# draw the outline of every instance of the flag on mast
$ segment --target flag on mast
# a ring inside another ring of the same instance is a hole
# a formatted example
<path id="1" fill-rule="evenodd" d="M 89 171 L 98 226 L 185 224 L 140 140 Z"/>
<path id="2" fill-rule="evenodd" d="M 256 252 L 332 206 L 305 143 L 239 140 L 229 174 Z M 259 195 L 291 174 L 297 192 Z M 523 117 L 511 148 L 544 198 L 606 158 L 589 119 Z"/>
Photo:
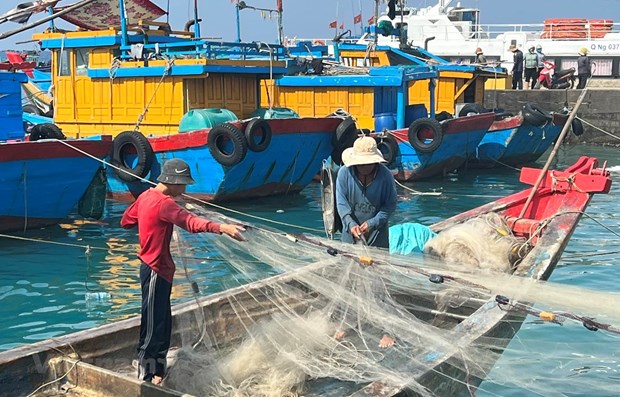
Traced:
<path id="1" fill-rule="evenodd" d="M 353 21 L 354 24 L 358 24 L 362 22 L 362 15 L 361 13 L 359 14 L 354 16 Z"/>
<path id="2" fill-rule="evenodd" d="M 337 21 L 333 21 L 329 23 L 329 27 L 331 28 L 335 28 L 333 29 L 337 28 Z"/>

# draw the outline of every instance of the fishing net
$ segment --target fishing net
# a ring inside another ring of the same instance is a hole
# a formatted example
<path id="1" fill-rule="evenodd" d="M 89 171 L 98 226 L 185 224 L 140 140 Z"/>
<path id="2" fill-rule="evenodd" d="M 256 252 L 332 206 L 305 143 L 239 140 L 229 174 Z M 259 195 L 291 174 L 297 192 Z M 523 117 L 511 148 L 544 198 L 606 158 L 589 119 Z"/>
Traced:
<path id="1" fill-rule="evenodd" d="M 255 226 L 248 227 L 245 242 L 179 232 L 175 247 L 177 266 L 188 265 L 208 238 L 220 256 L 232 269 L 238 281 L 230 280 L 232 290 L 202 299 L 189 324 L 175 324 L 182 331 L 182 347 L 172 355 L 164 386 L 197 396 L 390 396 L 406 389 L 410 395 L 433 396 L 466 395 L 505 395 L 515 389 L 530 395 L 615 395 L 619 368 L 616 358 L 592 353 L 609 343 L 618 343 L 618 336 L 612 332 L 592 333 L 587 343 L 574 343 L 570 350 L 538 345 L 525 337 L 512 339 L 528 315 L 525 327 L 554 327 L 570 341 L 570 336 L 587 332 L 577 320 L 559 316 L 553 322 L 565 321 L 563 327 L 535 319 L 548 316 L 538 308 L 553 308 L 556 313 L 589 313 L 594 307 L 583 296 L 596 300 L 597 320 L 618 325 L 617 295 L 546 283 L 510 275 L 529 248 L 528 242 L 512 237 L 499 216 L 483 216 L 454 228 L 451 235 L 444 231 L 428 244 L 426 255 L 408 256 L 389 255 L 383 250 L 301 235 L 293 236 L 279 231 Z M 275 276 L 249 284 L 244 283 L 255 278 L 257 266 L 268 265 Z M 565 380 L 581 376 L 578 387 L 565 388 Z M 510 297 L 510 302 L 536 302 L 538 306 L 509 304 L 500 297 Z M 221 216 L 195 209 L 211 219 L 230 222 Z M 594 366 L 605 370 L 592 371 Z"/>

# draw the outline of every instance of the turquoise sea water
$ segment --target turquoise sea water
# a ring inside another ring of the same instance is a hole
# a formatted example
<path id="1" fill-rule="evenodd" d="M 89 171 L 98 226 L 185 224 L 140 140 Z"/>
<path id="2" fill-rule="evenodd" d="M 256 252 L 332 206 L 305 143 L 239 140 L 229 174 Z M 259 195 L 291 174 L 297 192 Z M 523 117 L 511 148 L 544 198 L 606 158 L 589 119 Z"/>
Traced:
<path id="1" fill-rule="evenodd" d="M 58 226 L 16 235 L 45 242 L 0 238 L 0 314 L 3 324 L 0 328 L 0 351 L 22 345 L 133 316 L 139 314 L 140 294 L 136 253 L 137 236 L 135 232 L 121 229 L 118 222 L 126 204 L 109 201 L 104 218 L 99 222 L 83 221 L 77 215 Z M 517 172 L 510 169 L 472 170 L 463 175 L 418 183 L 410 186 L 421 191 L 442 190 L 442 196 L 415 196 L 400 188 L 398 211 L 391 222 L 411 221 L 428 224 L 522 189 Z M 616 292 L 620 283 L 620 253 L 596 256 L 581 254 L 599 251 L 620 251 L 618 238 L 597 223 L 584 217 L 565 251 L 563 258 L 550 279 L 554 282 Z M 595 341 L 601 355 L 620 358 L 620 339 L 601 332 L 588 332 L 582 327 L 562 327 L 539 323 L 533 319 L 525 323 L 515 339 L 516 347 L 502 357 L 493 371 L 501 371 L 503 363 L 519 361 L 519 354 L 553 345 L 553 349 L 566 349 L 566 355 L 571 356 L 573 348 Z M 313 183 L 299 195 L 259 199 L 228 205 L 234 209 L 267 218 L 322 230 L 319 184 Z M 197 281 L 203 294 L 213 293 L 234 284 L 234 277 L 224 263 L 215 260 L 191 266 L 192 278 Z M 620 172 L 612 175 L 617 178 L 610 194 L 595 196 L 587 210 L 588 214 L 614 230 L 619 232 L 620 220 L 617 202 L 620 191 Z M 561 168 L 571 164 L 580 155 L 585 154 L 608 160 L 608 166 L 620 168 L 620 156 L 615 148 L 577 146 L 559 152 L 557 167 Z M 566 375 L 553 375 L 567 382 L 579 382 L 580 374 L 596 371 L 601 382 L 615 381 L 620 391 L 620 364 L 616 361 L 601 363 L 597 368 L 566 368 Z M 176 303 L 191 299 L 191 289 L 185 279 L 182 270 L 178 268 L 172 300 Z M 478 395 L 524 395 L 516 391 L 508 391 L 497 385 L 483 385 L 486 391 Z M 100 300 L 92 299 L 93 291 L 111 295 Z M 257 268 L 256 278 L 267 275 L 268 269 Z M 548 371 L 557 371 L 557 363 L 549 363 Z M 541 368 L 546 369 L 543 354 L 540 358 Z M 589 351 L 595 358 L 598 351 Z"/>

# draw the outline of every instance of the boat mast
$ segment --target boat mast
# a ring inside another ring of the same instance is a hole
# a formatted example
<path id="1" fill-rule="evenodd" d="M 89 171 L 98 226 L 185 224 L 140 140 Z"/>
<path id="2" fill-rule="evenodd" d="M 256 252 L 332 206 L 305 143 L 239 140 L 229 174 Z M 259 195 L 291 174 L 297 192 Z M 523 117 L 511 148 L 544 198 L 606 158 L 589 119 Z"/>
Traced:
<path id="1" fill-rule="evenodd" d="M 200 29 L 198 15 L 198 0 L 194 0 L 194 37 L 197 38 L 201 37 L 200 34 Z"/>
<path id="2" fill-rule="evenodd" d="M 119 13 L 120 17 L 121 37 L 121 47 L 125 49 L 128 43 L 127 32 L 127 19 L 125 5 L 125 1 L 123 0 L 119 0 Z"/>
<path id="3" fill-rule="evenodd" d="M 283 38 L 284 40 L 283 33 L 283 0 L 277 0 L 277 7 L 276 7 L 278 15 L 278 40 L 280 45 L 284 45 Z"/>
<path id="4" fill-rule="evenodd" d="M 379 5 L 379 1 L 381 0 L 375 0 L 374 11 L 374 21 L 375 29 L 374 42 L 375 48 L 378 43 L 378 33 L 377 29 L 378 23 Z"/>

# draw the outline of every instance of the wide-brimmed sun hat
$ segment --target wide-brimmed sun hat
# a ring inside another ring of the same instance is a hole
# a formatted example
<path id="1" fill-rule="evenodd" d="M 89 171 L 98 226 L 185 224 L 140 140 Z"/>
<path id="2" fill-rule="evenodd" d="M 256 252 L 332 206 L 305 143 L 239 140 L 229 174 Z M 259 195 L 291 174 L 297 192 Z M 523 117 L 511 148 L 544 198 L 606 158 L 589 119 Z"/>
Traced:
<path id="1" fill-rule="evenodd" d="M 584 47 L 583 47 L 579 50 L 578 54 L 584 56 L 588 54 L 588 49 Z"/>
<path id="2" fill-rule="evenodd" d="M 380 150 L 378 149 L 377 144 L 374 138 L 365 136 L 359 138 L 354 142 L 353 147 L 345 149 L 342 155 L 343 164 L 348 167 L 358 165 L 362 165 L 386 162 Z"/>
<path id="3" fill-rule="evenodd" d="M 191 185 L 195 183 L 191 175 L 190 168 L 188 164 L 184 161 L 179 159 L 171 159 L 166 161 L 162 167 L 162 171 L 157 180 L 159 182 L 175 185 Z"/>
<path id="4" fill-rule="evenodd" d="M 517 50 L 517 46 L 516 45 L 512 45 L 507 49 L 512 52 L 513 52 Z"/>

